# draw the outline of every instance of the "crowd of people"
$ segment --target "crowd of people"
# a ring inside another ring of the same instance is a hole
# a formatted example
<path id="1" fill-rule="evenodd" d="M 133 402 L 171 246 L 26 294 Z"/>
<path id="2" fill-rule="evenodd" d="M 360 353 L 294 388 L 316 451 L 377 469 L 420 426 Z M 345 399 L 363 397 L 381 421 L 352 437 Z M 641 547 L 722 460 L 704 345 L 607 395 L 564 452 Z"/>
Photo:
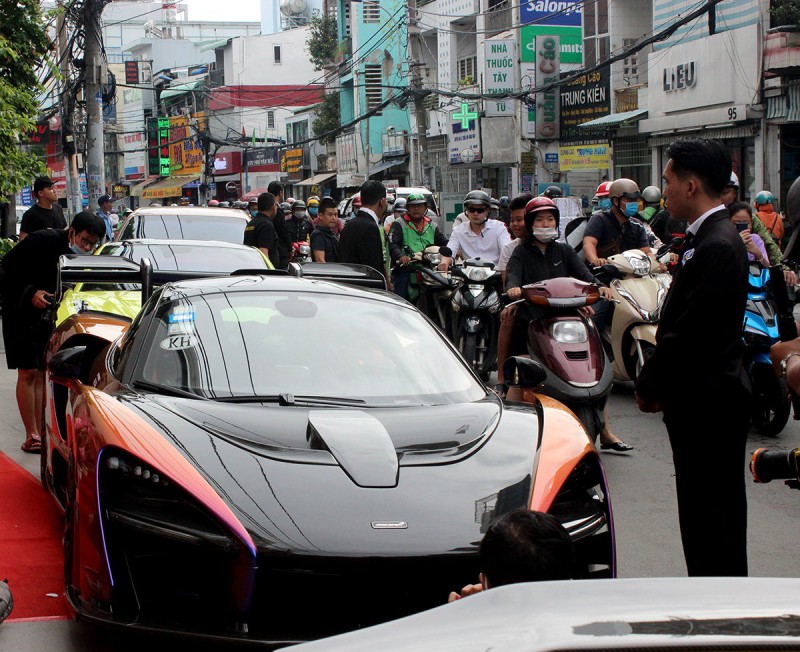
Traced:
<path id="1" fill-rule="evenodd" d="M 657 264 L 674 276 L 661 312 L 656 348 L 636 379 L 636 398 L 641 411 L 662 413 L 673 451 L 682 542 L 690 575 L 747 575 L 746 510 L 743 463 L 749 416 L 749 384 L 742 363 L 742 329 L 750 264 L 783 268 L 787 284 L 798 284 L 792 262 L 798 234 L 776 209 L 771 192 L 759 191 L 752 206 L 739 200 L 739 183 L 726 148 L 719 141 L 680 138 L 669 147 L 662 189 L 655 185 L 640 189 L 636 181 L 620 178 L 599 185 L 582 239 L 583 260 L 563 238 L 558 186 L 548 187 L 541 196 L 492 197 L 481 189 L 468 192 L 452 232 L 446 236 L 425 195 L 414 193 L 395 200 L 380 181 L 368 180 L 352 199 L 350 214 L 342 215 L 331 197 L 288 200 L 279 181 L 241 207 L 251 215 L 242 242 L 261 250 L 278 270 L 288 268 L 295 242 L 308 242 L 313 262 L 366 264 L 383 274 L 387 288 L 413 303 L 420 298 L 419 280 L 409 263 L 429 246 L 441 247 L 440 270 L 447 270 L 458 259 L 481 258 L 497 265 L 509 301 L 520 299 L 524 285 L 552 278 L 571 277 L 598 284 L 603 298 L 610 293 L 594 273 L 611 256 L 635 248 L 651 257 L 666 242 L 672 251 Z M 36 453 L 40 448 L 43 351 L 47 335 L 39 317 L 55 291 L 57 257 L 72 252 L 87 252 L 112 236 L 117 225 L 110 196 L 100 197 L 97 213 L 82 211 L 67 225 L 51 180 L 43 176 L 33 184 L 36 203 L 22 218 L 20 244 L 2 259 L 3 327 L 8 368 L 18 370 L 17 399 L 26 434 L 23 450 Z M 502 362 L 511 355 L 525 353 L 523 338 L 532 316 L 523 302 L 503 309 L 498 340 L 498 395 L 507 393 Z M 800 340 L 775 347 L 776 368 L 796 391 L 800 388 Z M 504 582 L 502 572 L 487 564 L 479 585 L 469 585 L 452 600 Z M 599 446 L 619 453 L 633 450 L 609 429 L 607 414 Z M 601 332 L 614 306 L 602 300 L 591 312 L 596 325 Z M 800 186 L 795 182 L 787 202 L 800 221 Z M 726 531 L 726 546 L 716 545 L 720 531 Z M 562 561 L 559 573 L 569 577 L 567 561 Z M 714 329 L 705 327 L 713 317 Z"/>

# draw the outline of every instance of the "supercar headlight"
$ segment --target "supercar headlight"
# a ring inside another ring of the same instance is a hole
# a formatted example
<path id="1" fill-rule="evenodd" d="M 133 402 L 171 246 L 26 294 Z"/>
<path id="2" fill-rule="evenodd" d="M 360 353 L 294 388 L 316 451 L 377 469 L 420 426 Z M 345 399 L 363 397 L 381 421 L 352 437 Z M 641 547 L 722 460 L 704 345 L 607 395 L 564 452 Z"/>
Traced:
<path id="1" fill-rule="evenodd" d="M 557 342 L 566 344 L 585 343 L 588 339 L 588 333 L 584 324 L 579 321 L 560 321 L 555 323 L 551 327 L 551 333 L 553 337 Z"/>
<path id="2" fill-rule="evenodd" d="M 476 282 L 483 282 L 489 279 L 495 272 L 493 268 L 483 267 L 465 266 L 463 270 L 466 277 L 470 280 Z"/>

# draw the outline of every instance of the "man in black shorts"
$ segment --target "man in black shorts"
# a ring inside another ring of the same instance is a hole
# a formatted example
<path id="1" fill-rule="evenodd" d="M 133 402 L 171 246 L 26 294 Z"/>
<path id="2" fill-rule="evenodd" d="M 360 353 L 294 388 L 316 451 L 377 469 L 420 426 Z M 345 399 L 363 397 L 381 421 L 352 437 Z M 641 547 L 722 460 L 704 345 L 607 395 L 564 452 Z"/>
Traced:
<path id="1" fill-rule="evenodd" d="M 245 229 L 243 244 L 257 248 L 269 258 L 274 267 L 278 268 L 280 262 L 277 236 L 274 221 L 277 210 L 276 197 L 267 191 L 258 195 L 258 212 L 250 221 Z"/>
<path id="2" fill-rule="evenodd" d="M 57 282 L 57 265 L 59 257 L 66 254 L 91 252 L 105 234 L 105 227 L 101 219 L 85 211 L 76 215 L 69 229 L 44 229 L 35 231 L 11 250 L 2 260 L 3 333 L 8 369 L 18 369 L 16 396 L 26 435 L 22 448 L 25 452 L 39 452 L 41 445 L 41 428 L 44 351 L 53 323 L 43 318 L 43 310 L 51 305 Z"/>
<path id="3" fill-rule="evenodd" d="M 54 182 L 46 176 L 36 178 L 33 188 L 33 194 L 38 202 L 24 213 L 20 225 L 20 240 L 24 239 L 29 234 L 42 229 L 65 229 L 67 225 L 62 208 L 58 203 L 57 196 L 54 186 Z"/>

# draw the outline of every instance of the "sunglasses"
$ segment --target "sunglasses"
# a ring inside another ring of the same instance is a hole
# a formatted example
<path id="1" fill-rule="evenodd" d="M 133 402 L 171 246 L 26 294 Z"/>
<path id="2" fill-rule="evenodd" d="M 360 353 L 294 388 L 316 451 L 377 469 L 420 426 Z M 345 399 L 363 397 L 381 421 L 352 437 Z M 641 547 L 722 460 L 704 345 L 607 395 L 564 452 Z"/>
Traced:
<path id="1" fill-rule="evenodd" d="M 469 206 L 466 210 L 473 213 L 479 214 L 487 212 L 487 209 L 484 207 L 475 207 Z"/>

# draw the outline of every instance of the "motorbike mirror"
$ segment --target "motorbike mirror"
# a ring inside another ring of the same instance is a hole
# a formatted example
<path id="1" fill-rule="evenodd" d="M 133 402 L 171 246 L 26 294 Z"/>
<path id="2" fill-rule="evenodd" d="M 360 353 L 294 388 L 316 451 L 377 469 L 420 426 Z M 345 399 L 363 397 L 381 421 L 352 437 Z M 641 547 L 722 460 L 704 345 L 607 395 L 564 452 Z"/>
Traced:
<path id="1" fill-rule="evenodd" d="M 670 243 L 670 247 L 673 248 L 677 249 L 681 247 L 685 239 L 685 236 L 676 236 L 678 237 L 673 237 Z"/>
<path id="2" fill-rule="evenodd" d="M 534 388 L 543 384 L 547 377 L 547 373 L 544 367 L 538 362 L 526 357 L 519 356 L 515 356 L 508 359 L 503 366 L 505 380 L 507 385 L 522 388 Z"/>
<path id="3" fill-rule="evenodd" d="M 60 350 L 52 357 L 48 364 L 48 370 L 52 376 L 63 379 L 71 379 L 76 380 L 80 378 L 87 346 L 77 346 Z"/>
<path id="4" fill-rule="evenodd" d="M 452 249 L 446 246 L 443 246 L 439 248 L 439 253 L 444 256 L 448 257 L 452 257 L 453 255 Z"/>

